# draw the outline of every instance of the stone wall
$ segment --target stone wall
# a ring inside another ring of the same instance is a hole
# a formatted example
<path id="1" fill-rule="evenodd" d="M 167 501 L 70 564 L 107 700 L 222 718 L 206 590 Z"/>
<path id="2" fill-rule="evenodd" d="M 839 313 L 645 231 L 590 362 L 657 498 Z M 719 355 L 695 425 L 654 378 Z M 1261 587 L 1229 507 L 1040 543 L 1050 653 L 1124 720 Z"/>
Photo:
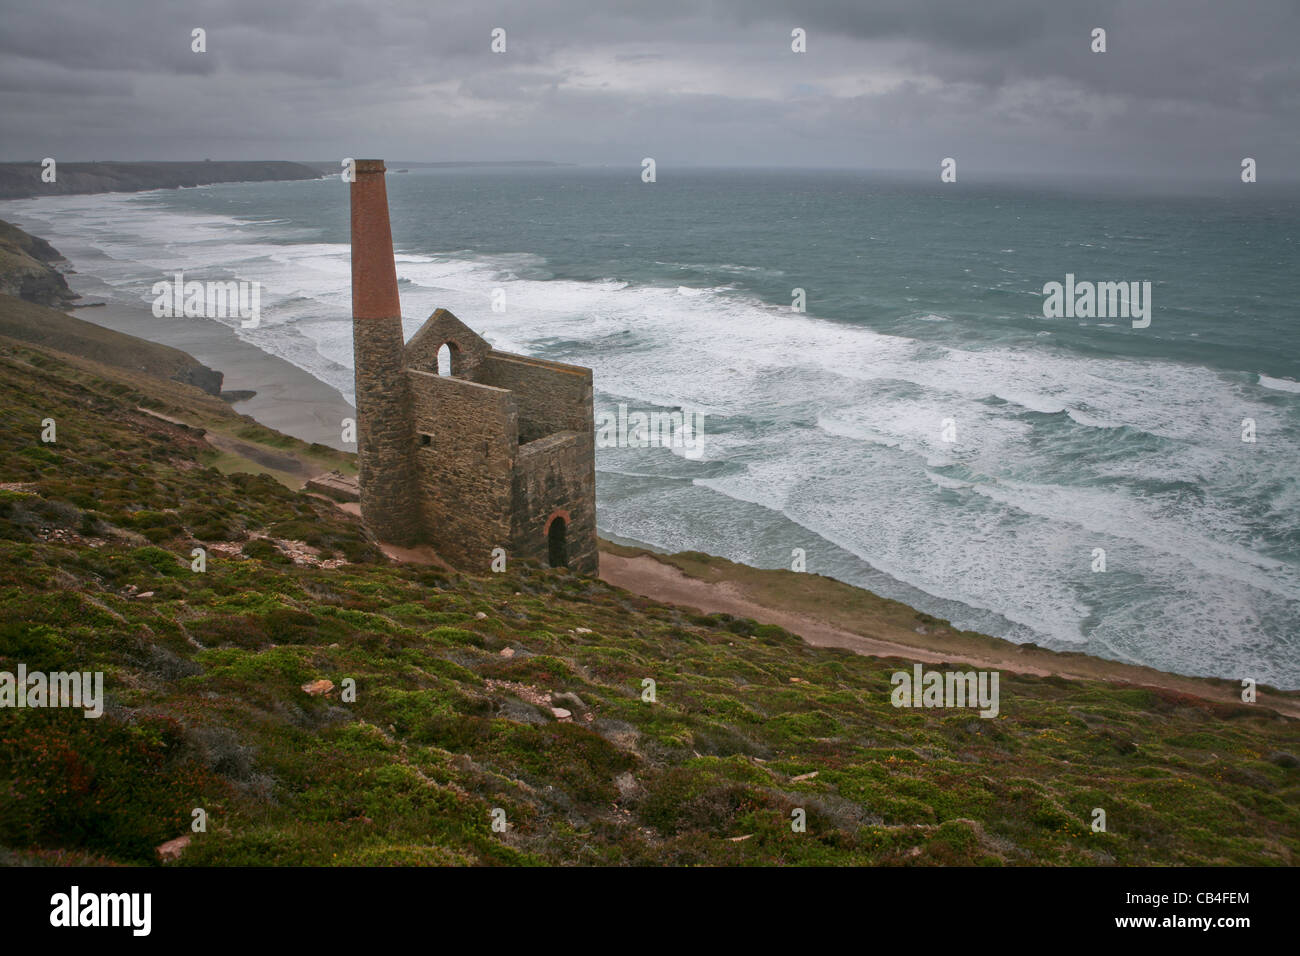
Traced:
<path id="1" fill-rule="evenodd" d="M 437 373 L 437 352 L 444 343 L 451 345 L 451 374 L 455 377 L 479 382 L 478 370 L 482 362 L 492 352 L 490 346 L 446 309 L 439 308 L 433 314 L 408 342 L 406 348 L 406 359 L 408 368 Z"/>
<path id="2" fill-rule="evenodd" d="M 556 512 L 567 512 L 566 540 L 569 568 L 580 573 L 598 574 L 598 555 L 595 513 L 594 466 L 594 438 L 590 432 L 564 431 L 520 447 L 514 480 L 511 557 L 539 559 L 544 565 L 548 563 L 548 522 Z"/>
<path id="3" fill-rule="evenodd" d="M 410 440 L 418 469 L 419 507 L 427 538 L 447 561 L 473 573 L 489 572 L 492 548 L 510 549 L 510 523 L 517 417 L 514 397 L 508 391 L 417 370 L 407 370 L 414 406 L 414 433 Z"/>
<path id="4" fill-rule="evenodd" d="M 592 371 L 586 368 L 532 359 L 494 351 L 479 365 L 477 381 L 513 391 L 518 402 L 520 442 L 527 443 L 560 431 L 594 432 L 594 416 L 592 392 Z"/>
<path id="5" fill-rule="evenodd" d="M 360 492 L 356 476 L 343 475 L 340 471 L 335 470 L 314 477 L 306 481 L 305 486 L 306 491 L 324 495 L 337 502 L 360 502 Z"/>
<path id="6" fill-rule="evenodd" d="M 358 319 L 353 322 L 359 478 L 362 520 L 369 531 L 379 540 L 404 545 L 413 543 L 420 538 L 420 522 L 416 500 L 410 401 L 402 360 L 402 332 L 400 320 Z"/>

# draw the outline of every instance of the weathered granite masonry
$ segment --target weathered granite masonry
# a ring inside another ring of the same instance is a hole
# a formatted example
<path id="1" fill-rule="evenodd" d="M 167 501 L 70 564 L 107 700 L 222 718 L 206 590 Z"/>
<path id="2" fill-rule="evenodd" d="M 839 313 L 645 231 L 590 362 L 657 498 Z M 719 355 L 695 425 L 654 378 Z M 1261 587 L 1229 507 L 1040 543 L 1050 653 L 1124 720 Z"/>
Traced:
<path id="1" fill-rule="evenodd" d="M 591 370 L 497 351 L 444 308 L 436 311 L 406 345 L 403 341 L 382 160 L 359 160 L 352 192 L 353 308 L 362 521 L 378 539 L 399 544 L 428 542 L 448 561 L 469 571 L 488 572 L 496 548 L 504 548 L 508 560 L 528 558 L 594 575 L 599 570 L 595 518 L 594 418 Z M 446 345 L 450 354 L 450 374 L 438 375 L 438 353 Z"/>
<path id="2" fill-rule="evenodd" d="M 353 327 L 359 470 L 362 521 L 378 539 L 401 545 L 414 544 L 420 533 L 418 513 L 414 505 L 415 477 L 411 399 L 404 370 L 403 334 L 382 160 L 363 160 L 356 163 L 356 177 L 351 186 L 351 210 Z"/>

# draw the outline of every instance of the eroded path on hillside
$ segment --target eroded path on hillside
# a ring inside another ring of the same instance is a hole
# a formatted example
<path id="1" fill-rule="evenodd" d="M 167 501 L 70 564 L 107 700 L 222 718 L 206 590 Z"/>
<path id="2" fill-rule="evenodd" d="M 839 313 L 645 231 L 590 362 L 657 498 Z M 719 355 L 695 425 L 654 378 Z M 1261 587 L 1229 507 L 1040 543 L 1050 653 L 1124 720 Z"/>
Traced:
<path id="1" fill-rule="evenodd" d="M 960 639 L 944 639 L 941 630 L 919 634 L 884 618 L 865 615 L 854 621 L 852 630 L 811 615 L 763 602 L 742 581 L 702 581 L 649 554 L 630 556 L 601 551 L 601 578 L 606 582 L 647 598 L 708 613 L 725 613 L 779 626 L 803 638 L 811 646 L 844 648 L 863 655 L 938 664 L 947 662 L 966 664 L 982 670 L 995 670 L 1151 687 L 1231 705 L 1243 706 L 1238 691 L 1230 684 L 1190 678 L 1080 654 L 1065 654 L 1032 646 L 1023 646 L 995 639 L 979 645 Z M 1259 690 L 1257 705 L 1300 720 L 1300 701 L 1295 694 Z"/>

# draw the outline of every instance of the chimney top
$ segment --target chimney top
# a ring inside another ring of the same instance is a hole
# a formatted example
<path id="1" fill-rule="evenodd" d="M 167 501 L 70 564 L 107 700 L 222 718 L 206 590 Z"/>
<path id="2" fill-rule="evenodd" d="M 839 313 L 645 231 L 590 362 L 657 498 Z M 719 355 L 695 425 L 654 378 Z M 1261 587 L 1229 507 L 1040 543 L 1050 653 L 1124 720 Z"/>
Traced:
<path id="1" fill-rule="evenodd" d="M 352 301 L 354 319 L 380 319 L 393 321 L 399 346 L 402 340 L 400 303 L 393 251 L 384 173 L 384 161 L 373 160 L 356 160 L 357 177 L 350 185 Z"/>

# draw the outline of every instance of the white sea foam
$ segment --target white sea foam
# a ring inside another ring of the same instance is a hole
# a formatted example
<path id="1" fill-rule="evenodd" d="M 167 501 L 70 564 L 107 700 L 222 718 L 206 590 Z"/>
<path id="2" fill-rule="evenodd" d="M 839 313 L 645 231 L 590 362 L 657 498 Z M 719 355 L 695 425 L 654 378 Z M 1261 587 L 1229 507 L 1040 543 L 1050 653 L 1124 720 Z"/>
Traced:
<path id="1" fill-rule="evenodd" d="M 1276 390 L 1294 393 L 1300 393 L 1300 382 L 1288 379 L 1279 379 L 1268 376 L 1261 373 L 1259 376 L 1259 384 L 1264 387 Z"/>
<path id="2" fill-rule="evenodd" d="M 721 517 L 704 541 L 686 508 L 718 508 L 740 501 L 788 519 L 894 578 L 939 598 L 995 613 L 1047 640 L 1075 646 L 1090 641 L 1118 657 L 1206 673 L 1251 666 L 1265 679 L 1297 684 L 1296 637 L 1276 630 L 1300 604 L 1298 567 L 1262 549 L 1251 524 L 1267 516 L 1276 531 L 1297 533 L 1294 455 L 1267 455 L 1239 440 L 1241 419 L 1254 417 L 1261 435 L 1285 435 L 1290 419 L 1257 387 L 1207 369 L 1170 362 L 1079 357 L 1040 339 L 1034 347 L 947 347 L 811 316 L 746 298 L 730 287 L 638 286 L 616 277 L 590 282 L 550 279 L 546 261 L 531 255 L 424 254 L 405 249 L 396 256 L 408 337 L 436 307 L 446 307 L 500 348 L 577 362 L 594 368 L 600 404 L 613 399 L 706 412 L 704 464 L 727 464 L 725 472 L 695 473 L 700 463 L 617 460 L 618 478 L 645 484 L 638 497 L 611 502 L 601 525 L 670 548 L 703 548 L 745 561 L 755 547 L 744 528 Z M 264 291 L 263 326 L 230 331 L 351 395 L 350 260 L 346 243 L 283 244 L 297 229 L 291 223 L 174 212 L 129 196 L 72 196 L 9 203 L 9 213 L 132 300 L 145 301 L 152 281 L 176 271 L 261 281 Z M 1300 392 L 1300 382 L 1259 375 L 1259 386 L 1274 392 Z M 1093 546 L 1108 550 L 1109 572 L 1094 575 L 1088 565 Z M 506 289 L 506 312 L 491 311 L 495 288 Z M 1107 457 L 1113 442 L 1129 442 L 1122 454 Z M 954 425 L 956 441 L 944 440 L 945 419 Z M 920 322 L 950 321 L 930 312 Z"/>

